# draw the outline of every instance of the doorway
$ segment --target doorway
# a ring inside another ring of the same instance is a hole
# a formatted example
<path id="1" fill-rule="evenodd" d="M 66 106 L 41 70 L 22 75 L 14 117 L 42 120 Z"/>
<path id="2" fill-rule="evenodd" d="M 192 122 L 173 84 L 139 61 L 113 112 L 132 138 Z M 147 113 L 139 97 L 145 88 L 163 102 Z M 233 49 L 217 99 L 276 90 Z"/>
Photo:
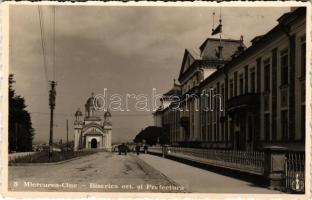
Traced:
<path id="1" fill-rule="evenodd" d="M 97 146 L 97 140 L 96 139 L 92 139 L 91 142 L 91 148 L 95 148 L 96 150 Z"/>

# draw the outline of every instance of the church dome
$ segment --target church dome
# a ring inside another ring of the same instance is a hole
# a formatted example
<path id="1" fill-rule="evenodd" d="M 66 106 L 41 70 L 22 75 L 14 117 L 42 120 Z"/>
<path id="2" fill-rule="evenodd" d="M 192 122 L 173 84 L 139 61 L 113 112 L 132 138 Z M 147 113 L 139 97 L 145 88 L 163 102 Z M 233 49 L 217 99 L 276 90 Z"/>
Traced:
<path id="1" fill-rule="evenodd" d="M 95 101 L 94 92 L 93 94 L 92 92 L 91 97 L 88 98 L 86 103 L 85 106 L 88 110 L 90 108 L 95 109 L 96 107 L 96 106 L 100 108 L 101 106 L 102 108 L 102 102 L 98 99 L 97 98 L 95 103 Z"/>
<path id="2" fill-rule="evenodd" d="M 86 103 L 86 107 L 93 107 L 94 105 L 94 92 L 93 94 L 92 92 L 91 97 L 89 97 Z"/>
<path id="3" fill-rule="evenodd" d="M 82 116 L 83 115 L 79 107 L 75 114 L 75 116 Z"/>

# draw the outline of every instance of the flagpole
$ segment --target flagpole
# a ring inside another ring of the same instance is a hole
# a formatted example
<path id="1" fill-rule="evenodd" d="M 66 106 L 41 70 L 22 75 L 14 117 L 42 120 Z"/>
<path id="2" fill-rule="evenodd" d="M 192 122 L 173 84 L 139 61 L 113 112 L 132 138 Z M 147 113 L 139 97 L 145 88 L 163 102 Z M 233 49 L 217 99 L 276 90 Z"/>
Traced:
<path id="1" fill-rule="evenodd" d="M 222 48 L 221 43 L 222 37 L 221 33 L 222 35 L 222 31 L 219 32 L 220 44 L 219 43 L 220 47 L 220 55 L 219 59 L 221 62 L 222 58 Z M 222 26 L 221 9 L 221 6 L 220 8 L 220 13 L 219 24 Z"/>

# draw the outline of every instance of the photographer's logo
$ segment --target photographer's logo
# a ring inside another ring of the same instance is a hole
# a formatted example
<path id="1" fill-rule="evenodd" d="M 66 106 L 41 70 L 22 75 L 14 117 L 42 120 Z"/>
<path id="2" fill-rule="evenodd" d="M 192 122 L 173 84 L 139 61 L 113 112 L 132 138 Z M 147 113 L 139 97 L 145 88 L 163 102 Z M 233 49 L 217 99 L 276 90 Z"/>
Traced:
<path id="1" fill-rule="evenodd" d="M 295 180 L 292 181 L 291 187 L 293 191 L 300 192 L 304 191 L 304 182 L 303 180 L 299 178 L 299 174 L 297 173 L 296 172 L 296 176 Z"/>

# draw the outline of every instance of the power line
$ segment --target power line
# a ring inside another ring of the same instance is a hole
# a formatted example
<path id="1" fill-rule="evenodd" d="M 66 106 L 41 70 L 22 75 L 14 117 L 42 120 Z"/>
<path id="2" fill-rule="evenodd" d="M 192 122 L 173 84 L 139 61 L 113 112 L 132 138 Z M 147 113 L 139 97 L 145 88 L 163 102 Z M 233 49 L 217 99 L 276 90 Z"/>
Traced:
<path id="1" fill-rule="evenodd" d="M 44 28 L 43 16 L 42 12 L 41 7 L 42 6 L 38 5 L 39 22 L 40 28 L 41 40 L 41 44 L 43 56 L 44 73 L 45 73 L 46 84 L 47 90 L 49 89 L 48 86 L 48 77 L 47 62 L 45 49 L 45 45 Z"/>
<path id="2" fill-rule="evenodd" d="M 56 44 L 55 39 L 55 6 L 52 7 L 53 11 L 53 80 L 55 80 L 55 59 L 56 61 L 55 54 L 55 42 Z"/>

